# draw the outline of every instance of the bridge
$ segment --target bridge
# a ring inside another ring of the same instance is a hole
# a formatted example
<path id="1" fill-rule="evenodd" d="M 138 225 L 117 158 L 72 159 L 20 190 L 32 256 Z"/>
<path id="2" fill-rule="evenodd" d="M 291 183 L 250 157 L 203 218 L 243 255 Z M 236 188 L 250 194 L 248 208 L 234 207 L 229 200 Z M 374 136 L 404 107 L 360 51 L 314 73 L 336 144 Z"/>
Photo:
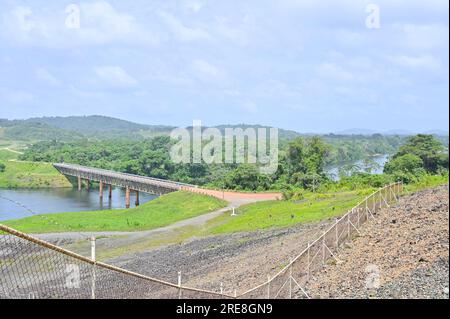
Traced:
<path id="1" fill-rule="evenodd" d="M 195 185 L 162 179 L 117 172 L 103 169 L 88 167 L 74 164 L 56 163 L 52 165 L 62 174 L 68 176 L 76 177 L 78 181 L 78 190 L 81 191 L 84 179 L 87 189 L 89 190 L 91 181 L 99 182 L 99 192 L 100 200 L 103 200 L 103 191 L 106 185 L 109 187 L 109 198 L 112 198 L 112 186 L 116 186 L 125 188 L 125 204 L 126 208 L 130 208 L 130 193 L 133 192 L 136 194 L 135 206 L 139 206 L 139 192 L 154 194 L 159 195 L 181 190 L 211 196 L 225 200 L 231 203 L 235 206 L 258 201 L 271 200 L 277 200 L 282 198 L 281 193 L 247 193 L 219 190 L 205 189 Z"/>
<path id="2" fill-rule="evenodd" d="M 86 187 L 89 191 L 91 181 L 99 182 L 99 195 L 101 200 L 103 197 L 103 190 L 105 186 L 109 186 L 109 198 L 112 198 L 112 185 L 125 188 L 126 192 L 125 199 L 126 208 L 130 208 L 130 193 L 133 191 L 136 195 L 135 205 L 139 206 L 139 192 L 142 192 L 160 195 L 175 191 L 193 189 L 197 188 L 199 186 L 161 179 L 117 172 L 103 169 L 89 167 L 73 164 L 56 163 L 52 165 L 63 175 L 76 177 L 78 181 L 78 190 L 81 191 L 83 179 L 85 181 Z"/>

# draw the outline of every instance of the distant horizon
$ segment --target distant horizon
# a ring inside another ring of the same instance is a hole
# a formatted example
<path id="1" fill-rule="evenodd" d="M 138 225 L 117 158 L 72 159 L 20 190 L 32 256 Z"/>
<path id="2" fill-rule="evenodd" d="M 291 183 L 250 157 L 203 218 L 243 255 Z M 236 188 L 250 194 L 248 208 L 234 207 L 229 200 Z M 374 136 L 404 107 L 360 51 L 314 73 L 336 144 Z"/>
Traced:
<path id="1" fill-rule="evenodd" d="M 380 130 L 368 128 L 348 128 L 337 131 L 303 131 L 296 129 L 282 127 L 255 122 L 255 123 L 219 123 L 211 124 L 202 122 L 202 126 L 206 127 L 225 126 L 254 125 L 260 125 L 266 127 L 274 127 L 285 130 L 292 131 L 302 134 L 331 134 L 354 135 L 390 134 L 395 135 L 427 134 L 438 134 L 449 135 L 449 130 L 441 129 L 416 130 L 408 128 L 395 128 L 384 130 Z M 4 118 L 0 117 L 0 119 L 4 119 L 10 121 L 19 120 L 17 121 L 44 118 L 57 118 L 80 117 L 93 117 L 97 116 L 125 121 L 136 124 L 142 125 L 157 126 L 180 127 L 188 127 L 192 126 L 192 122 L 185 125 L 176 125 L 169 123 L 152 123 L 140 121 L 135 121 L 124 118 L 121 118 L 108 115 L 96 114 L 84 114 L 82 115 L 69 115 L 65 116 L 55 115 L 48 115 L 36 117 L 14 118 Z"/>

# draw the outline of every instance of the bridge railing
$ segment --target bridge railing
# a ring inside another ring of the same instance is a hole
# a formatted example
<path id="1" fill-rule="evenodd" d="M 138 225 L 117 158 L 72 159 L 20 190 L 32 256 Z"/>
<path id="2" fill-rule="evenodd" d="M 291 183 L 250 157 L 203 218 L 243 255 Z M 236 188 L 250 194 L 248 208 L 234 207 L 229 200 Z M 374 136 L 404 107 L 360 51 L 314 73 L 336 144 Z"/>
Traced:
<path id="1" fill-rule="evenodd" d="M 77 173 L 85 173 L 93 175 L 102 175 L 114 178 L 143 183 L 149 183 L 153 185 L 160 185 L 167 188 L 178 189 L 183 186 L 184 187 L 197 187 L 196 185 L 151 177 L 137 175 L 133 174 L 117 172 L 105 169 L 93 168 L 75 164 L 55 163 L 52 165 L 57 169 L 65 172 L 74 176 L 78 176 Z"/>

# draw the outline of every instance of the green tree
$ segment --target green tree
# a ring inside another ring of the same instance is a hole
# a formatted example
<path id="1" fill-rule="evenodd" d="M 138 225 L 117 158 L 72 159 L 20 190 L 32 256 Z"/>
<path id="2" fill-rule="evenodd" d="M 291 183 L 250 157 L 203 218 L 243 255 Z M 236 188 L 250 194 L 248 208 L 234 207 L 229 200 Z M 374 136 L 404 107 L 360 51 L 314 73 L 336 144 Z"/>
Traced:
<path id="1" fill-rule="evenodd" d="M 300 187 L 311 189 L 316 189 L 325 178 L 323 170 L 326 156 L 328 155 L 329 149 L 328 145 L 324 143 L 322 139 L 318 137 L 313 137 L 309 139 L 306 139 L 299 137 L 290 142 L 288 145 L 285 157 L 284 164 L 285 168 L 277 171 L 284 171 L 287 175 L 290 182 Z"/>
<path id="2" fill-rule="evenodd" d="M 424 169 L 427 173 L 436 174 L 440 169 L 448 170 L 448 154 L 444 154 L 444 148 L 441 142 L 436 139 L 432 135 L 418 134 L 418 135 L 411 137 L 407 140 L 406 144 L 400 147 L 397 153 L 393 156 L 392 161 L 407 154 L 414 155 L 422 160 Z M 417 163 L 416 158 L 413 162 Z M 391 166 L 387 165 L 388 169 Z M 400 160 L 397 164 L 401 162 Z"/>
<path id="3" fill-rule="evenodd" d="M 417 176 L 425 172 L 424 167 L 423 161 L 419 156 L 412 154 L 403 154 L 405 155 L 395 157 L 385 165 L 384 170 L 385 173 L 392 174 L 397 173 L 395 172 L 409 173 Z"/>

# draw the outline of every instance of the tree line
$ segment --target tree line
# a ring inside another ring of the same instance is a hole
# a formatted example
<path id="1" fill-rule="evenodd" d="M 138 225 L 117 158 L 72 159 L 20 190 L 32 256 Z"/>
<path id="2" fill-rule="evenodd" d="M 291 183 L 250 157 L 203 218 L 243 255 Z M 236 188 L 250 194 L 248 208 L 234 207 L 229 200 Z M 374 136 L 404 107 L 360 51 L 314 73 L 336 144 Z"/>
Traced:
<path id="1" fill-rule="evenodd" d="M 339 186 L 362 185 L 377 187 L 388 181 L 401 179 L 408 183 L 426 174 L 448 174 L 448 153 L 443 144 L 431 135 L 419 135 L 411 137 L 406 140 L 399 137 L 387 137 L 375 135 L 370 137 L 304 136 L 280 142 L 279 160 L 276 172 L 270 175 L 261 174 L 256 164 L 175 164 L 170 159 L 170 149 L 175 142 L 167 136 L 159 136 L 141 141 L 103 141 L 99 143 L 91 141 L 64 142 L 52 141 L 39 142 L 31 146 L 19 159 L 24 160 L 50 162 L 65 162 L 166 179 L 218 188 L 255 191 L 278 190 L 295 193 L 298 189 L 315 190 Z M 392 155 L 384 170 L 385 174 L 373 175 L 368 172 L 354 172 L 342 177 L 340 181 L 333 181 L 324 169 L 326 165 L 340 161 L 368 158 L 372 155 L 391 153 Z"/>

